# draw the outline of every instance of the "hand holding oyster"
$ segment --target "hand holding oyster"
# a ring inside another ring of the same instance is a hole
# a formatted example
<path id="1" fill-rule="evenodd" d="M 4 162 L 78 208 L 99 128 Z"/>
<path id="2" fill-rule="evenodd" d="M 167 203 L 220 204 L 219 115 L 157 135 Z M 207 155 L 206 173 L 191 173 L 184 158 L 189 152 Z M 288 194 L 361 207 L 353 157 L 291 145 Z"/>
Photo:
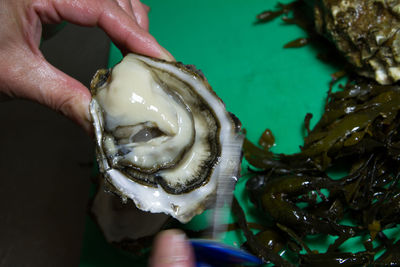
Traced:
<path id="1" fill-rule="evenodd" d="M 170 215 L 183 222 L 187 222 L 194 216 L 202 212 L 213 201 L 219 179 L 231 179 L 236 176 L 239 168 L 242 140 L 239 121 L 231 114 L 226 111 L 225 106 L 202 76 L 180 63 L 168 62 L 129 53 L 122 61 L 111 70 L 99 70 L 92 81 L 91 88 L 93 98 L 89 108 L 94 124 L 97 147 L 97 158 L 100 170 L 112 190 L 125 200 L 131 199 L 139 209 L 156 213 L 162 212 Z"/>

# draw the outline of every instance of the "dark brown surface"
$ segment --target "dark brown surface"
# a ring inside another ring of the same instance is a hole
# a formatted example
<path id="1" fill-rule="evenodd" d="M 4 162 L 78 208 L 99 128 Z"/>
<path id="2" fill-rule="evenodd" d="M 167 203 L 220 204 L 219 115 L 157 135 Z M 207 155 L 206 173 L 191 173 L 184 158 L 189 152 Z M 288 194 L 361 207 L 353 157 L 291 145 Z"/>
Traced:
<path id="1" fill-rule="evenodd" d="M 0 174 L 0 266 L 78 266 L 80 255 L 93 158 L 93 145 L 91 139 L 77 126 L 59 114 L 35 103 L 23 100 L 0 102 Z M 109 42 L 103 32 L 97 29 L 86 29 L 68 24 L 62 31 L 48 41 L 43 42 L 41 49 L 48 60 L 64 71 L 87 85 L 96 69 L 106 66 Z"/>

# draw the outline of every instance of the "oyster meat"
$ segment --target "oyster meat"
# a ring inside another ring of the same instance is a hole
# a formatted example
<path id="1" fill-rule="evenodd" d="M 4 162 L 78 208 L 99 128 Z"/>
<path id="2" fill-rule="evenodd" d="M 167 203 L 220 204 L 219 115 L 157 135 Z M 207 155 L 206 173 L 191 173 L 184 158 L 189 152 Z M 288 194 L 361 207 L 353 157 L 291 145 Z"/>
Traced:
<path id="1" fill-rule="evenodd" d="M 201 75 L 181 63 L 169 62 L 133 54 L 129 54 L 111 70 L 99 70 L 93 79 L 91 86 L 92 98 L 90 110 L 94 125 L 97 147 L 97 157 L 100 171 L 104 176 L 110 188 L 124 199 L 131 199 L 139 209 L 156 213 L 162 212 L 170 215 L 185 223 L 209 206 L 214 198 L 219 179 L 234 179 L 239 170 L 243 137 L 240 131 L 240 123 L 233 115 L 226 111 L 224 104 Z"/>

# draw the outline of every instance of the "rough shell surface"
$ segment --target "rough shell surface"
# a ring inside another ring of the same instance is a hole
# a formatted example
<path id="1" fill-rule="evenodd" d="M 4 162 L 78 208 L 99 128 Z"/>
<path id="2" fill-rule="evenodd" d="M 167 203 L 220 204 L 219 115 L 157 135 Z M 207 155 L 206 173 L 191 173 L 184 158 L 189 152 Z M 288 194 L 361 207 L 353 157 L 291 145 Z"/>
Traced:
<path id="1" fill-rule="evenodd" d="M 372 78 L 382 84 L 390 84 L 400 80 L 400 1 L 387 0 L 383 1 L 379 0 L 316 0 L 314 11 L 317 31 L 333 41 L 337 47 L 345 56 L 352 65 L 354 65 L 358 73 L 364 76 Z"/>

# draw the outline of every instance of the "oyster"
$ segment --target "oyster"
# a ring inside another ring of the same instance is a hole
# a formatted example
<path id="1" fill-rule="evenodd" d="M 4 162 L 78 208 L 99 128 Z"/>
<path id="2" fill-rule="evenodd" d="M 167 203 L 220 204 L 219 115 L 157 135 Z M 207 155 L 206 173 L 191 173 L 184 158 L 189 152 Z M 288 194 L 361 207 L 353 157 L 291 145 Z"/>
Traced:
<path id="1" fill-rule="evenodd" d="M 202 76 L 180 63 L 169 62 L 133 54 L 129 54 L 111 70 L 98 70 L 91 84 L 92 100 L 90 106 L 90 112 L 93 119 L 97 146 L 97 157 L 100 171 L 116 193 L 124 199 L 131 199 L 139 209 L 156 213 L 162 212 L 170 215 L 183 222 L 187 222 L 194 216 L 202 212 L 213 201 L 219 179 L 233 179 L 239 170 L 243 137 L 240 132 L 240 123 L 234 116 L 226 111 L 225 106 Z"/>
<path id="2" fill-rule="evenodd" d="M 344 54 L 348 61 L 355 66 L 357 72 L 361 75 L 372 78 L 382 84 L 390 84 L 400 80 L 400 1 L 396 0 L 316 0 L 307 0 L 315 4 L 314 9 L 316 28 L 318 32 L 334 42 L 339 51 Z"/>

